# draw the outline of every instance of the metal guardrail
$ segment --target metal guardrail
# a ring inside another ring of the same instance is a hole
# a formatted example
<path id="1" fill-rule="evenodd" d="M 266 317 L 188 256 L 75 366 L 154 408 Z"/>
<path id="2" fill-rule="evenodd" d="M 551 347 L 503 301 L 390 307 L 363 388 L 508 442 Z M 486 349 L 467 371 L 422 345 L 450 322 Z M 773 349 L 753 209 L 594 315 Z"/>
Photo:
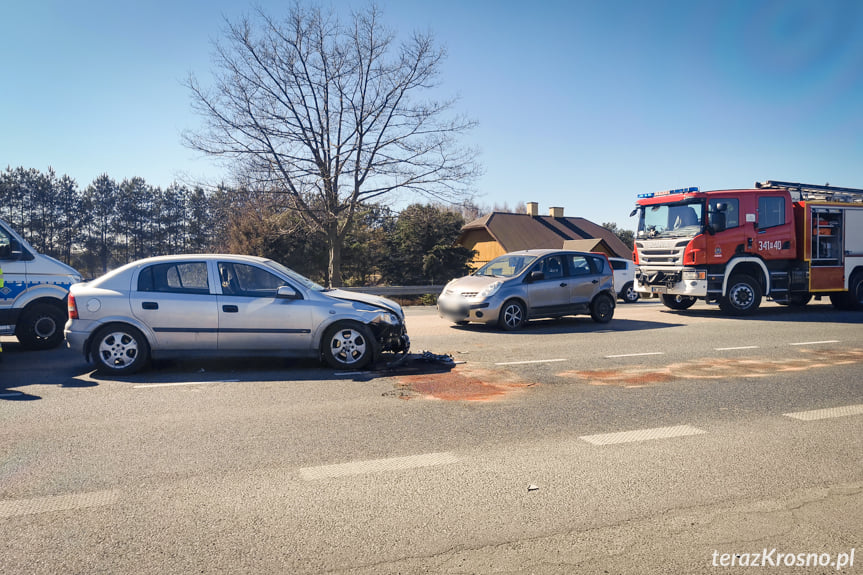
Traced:
<path id="1" fill-rule="evenodd" d="M 442 290 L 444 285 L 424 285 L 422 286 L 382 286 L 360 287 L 342 287 L 343 290 L 389 297 L 394 296 L 407 296 L 438 295 Z"/>

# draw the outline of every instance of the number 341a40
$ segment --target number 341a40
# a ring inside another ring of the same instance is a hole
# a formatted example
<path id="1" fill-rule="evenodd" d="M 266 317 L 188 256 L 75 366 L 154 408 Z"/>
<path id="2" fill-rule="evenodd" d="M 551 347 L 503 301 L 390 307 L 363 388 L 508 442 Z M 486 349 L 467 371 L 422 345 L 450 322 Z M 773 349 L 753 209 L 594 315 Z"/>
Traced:
<path id="1" fill-rule="evenodd" d="M 782 242 L 779 240 L 775 241 L 758 241 L 758 251 L 781 250 L 782 248 Z"/>

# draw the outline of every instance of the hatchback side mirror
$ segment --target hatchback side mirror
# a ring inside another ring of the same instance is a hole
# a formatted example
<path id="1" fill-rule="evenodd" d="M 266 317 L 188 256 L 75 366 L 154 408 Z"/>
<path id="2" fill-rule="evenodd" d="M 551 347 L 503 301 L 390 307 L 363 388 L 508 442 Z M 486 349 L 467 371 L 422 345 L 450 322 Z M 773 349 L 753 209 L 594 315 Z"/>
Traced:
<path id="1" fill-rule="evenodd" d="M 534 282 L 543 280 L 545 277 L 544 273 L 541 271 L 532 271 L 529 276 L 530 282 Z"/>

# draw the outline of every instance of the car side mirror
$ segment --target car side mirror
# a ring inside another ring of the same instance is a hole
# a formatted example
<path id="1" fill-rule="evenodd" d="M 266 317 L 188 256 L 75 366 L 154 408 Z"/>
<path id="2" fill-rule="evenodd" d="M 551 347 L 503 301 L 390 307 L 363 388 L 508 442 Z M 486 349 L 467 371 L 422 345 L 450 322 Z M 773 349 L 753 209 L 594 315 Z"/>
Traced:
<path id="1" fill-rule="evenodd" d="M 279 299 L 296 300 L 302 299 L 301 295 L 293 288 L 289 286 L 280 286 L 277 291 L 276 297 Z"/>
<path id="2" fill-rule="evenodd" d="M 540 271 L 533 271 L 532 273 L 531 271 L 529 278 L 531 282 L 542 281 L 545 277 L 544 272 Z"/>

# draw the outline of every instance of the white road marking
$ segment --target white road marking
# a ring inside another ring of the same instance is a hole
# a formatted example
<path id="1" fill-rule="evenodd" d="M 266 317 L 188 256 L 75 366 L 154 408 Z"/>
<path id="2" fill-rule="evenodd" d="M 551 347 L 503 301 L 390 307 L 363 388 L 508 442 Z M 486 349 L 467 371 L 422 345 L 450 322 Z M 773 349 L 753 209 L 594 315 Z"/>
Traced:
<path id="1" fill-rule="evenodd" d="M 813 345 L 826 344 L 835 343 L 839 343 L 839 340 L 826 340 L 824 341 L 815 341 L 805 342 L 791 343 L 788 345 L 794 346 Z"/>
<path id="2" fill-rule="evenodd" d="M 0 501 L 0 518 L 6 518 L 43 513 L 74 510 L 110 505 L 116 502 L 119 496 L 119 492 L 115 490 L 101 491 L 24 499 Z"/>
<path id="3" fill-rule="evenodd" d="M 610 355 L 604 356 L 607 358 L 612 358 L 635 357 L 641 356 L 660 355 L 664 355 L 664 352 L 646 352 L 644 353 L 636 353 L 626 354 L 614 355 Z"/>
<path id="4" fill-rule="evenodd" d="M 340 464 L 301 468 L 299 471 L 302 478 L 307 481 L 383 472 L 450 464 L 460 460 L 454 455 L 447 452 L 442 452 L 402 457 L 361 461 Z"/>
<path id="5" fill-rule="evenodd" d="M 161 383 L 153 384 L 144 384 L 133 386 L 134 389 L 156 388 L 163 387 L 184 386 L 201 385 L 221 383 L 233 383 L 241 381 L 239 380 L 219 380 L 217 381 L 186 382 Z"/>
<path id="6" fill-rule="evenodd" d="M 493 364 L 498 366 L 507 365 L 521 365 L 528 364 L 547 363 L 556 362 L 569 361 L 563 357 L 559 359 L 554 359 L 532 360 L 519 361 L 507 362 L 501 362 Z"/>
<path id="7" fill-rule="evenodd" d="M 854 415 L 863 415 L 863 404 L 844 406 L 838 407 L 790 413 L 782 414 L 785 416 L 804 421 L 810 421 Z"/>
<path id="8" fill-rule="evenodd" d="M 688 436 L 706 433 L 705 431 L 688 425 L 679 425 L 681 426 L 664 427 L 629 431 L 585 436 L 579 438 L 594 445 L 604 445 L 624 443 Z"/>
<path id="9" fill-rule="evenodd" d="M 714 348 L 715 351 L 724 351 L 739 350 L 754 349 L 758 349 L 759 346 L 740 346 L 738 347 Z"/>

